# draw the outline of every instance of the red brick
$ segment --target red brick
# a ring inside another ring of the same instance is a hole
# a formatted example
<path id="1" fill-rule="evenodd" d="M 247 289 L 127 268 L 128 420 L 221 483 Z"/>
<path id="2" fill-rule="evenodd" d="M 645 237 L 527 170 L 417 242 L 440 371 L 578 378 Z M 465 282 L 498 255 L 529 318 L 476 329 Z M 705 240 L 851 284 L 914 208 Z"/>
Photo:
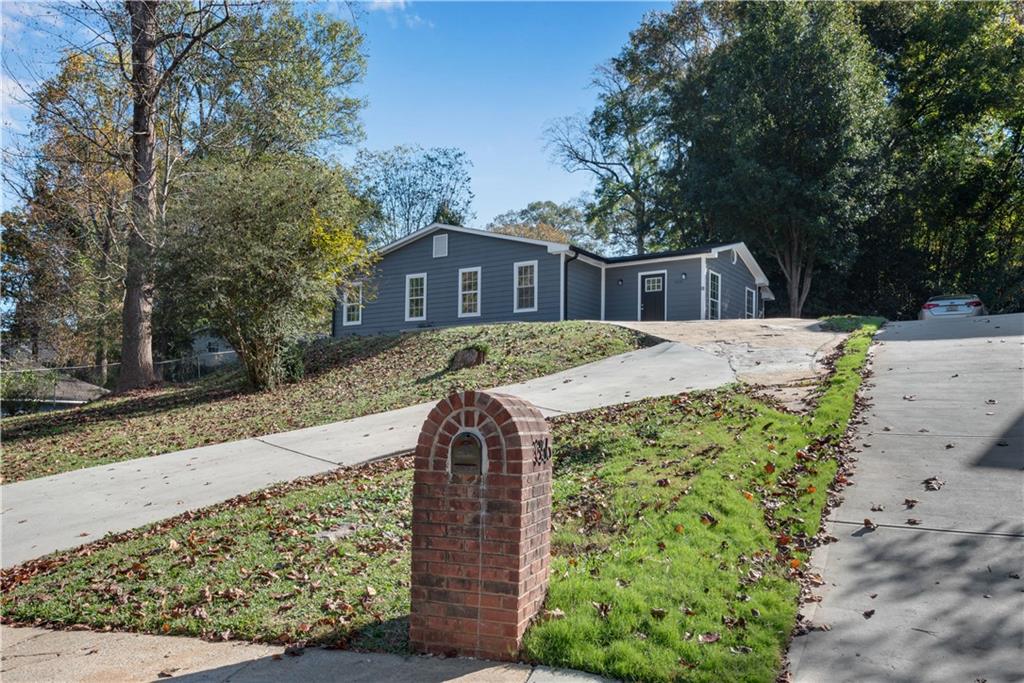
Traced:
<path id="1" fill-rule="evenodd" d="M 550 538 L 551 462 L 535 463 L 534 440 L 549 438 L 546 422 L 532 405 L 513 396 L 468 392 L 453 395 L 436 406 L 425 425 L 416 451 L 413 501 L 412 616 L 410 620 L 410 642 L 415 651 L 510 659 L 518 650 L 522 633 L 541 605 L 546 594 Z M 477 428 L 486 441 L 488 466 L 485 475 L 458 475 L 447 472 L 451 437 L 464 427 Z"/>

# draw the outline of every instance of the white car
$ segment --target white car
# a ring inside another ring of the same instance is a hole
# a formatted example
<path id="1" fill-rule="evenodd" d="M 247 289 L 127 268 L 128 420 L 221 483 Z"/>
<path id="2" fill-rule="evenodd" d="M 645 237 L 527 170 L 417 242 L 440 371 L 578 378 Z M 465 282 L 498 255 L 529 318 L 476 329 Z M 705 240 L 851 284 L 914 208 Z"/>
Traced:
<path id="1" fill-rule="evenodd" d="M 968 294 L 948 295 L 932 297 L 922 306 L 918 316 L 918 320 L 935 320 L 951 318 L 972 317 L 988 315 L 988 311 L 982 302 L 976 295 Z"/>

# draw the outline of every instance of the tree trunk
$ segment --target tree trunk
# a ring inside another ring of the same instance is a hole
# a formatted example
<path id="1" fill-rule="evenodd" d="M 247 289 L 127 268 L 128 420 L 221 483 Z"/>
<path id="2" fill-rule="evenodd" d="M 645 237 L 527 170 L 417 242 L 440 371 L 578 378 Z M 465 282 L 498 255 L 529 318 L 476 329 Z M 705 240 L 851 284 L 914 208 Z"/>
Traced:
<path id="1" fill-rule="evenodd" d="M 154 107 L 157 83 L 155 64 L 158 2 L 154 0 L 127 0 L 126 7 L 131 21 L 132 49 L 133 127 L 132 206 L 133 225 L 128 244 L 124 303 L 122 317 L 123 326 L 121 361 L 118 389 L 122 390 L 146 386 L 154 381 L 151 322 L 153 287 L 150 269 L 151 251 L 147 235 L 153 228 L 156 216 L 155 171 L 154 167 L 155 139 Z"/>
<path id="2" fill-rule="evenodd" d="M 789 307 L 789 315 L 793 318 L 801 318 L 802 306 L 800 300 L 800 284 L 797 278 L 799 274 L 794 274 L 791 278 L 787 273 L 787 296 Z"/>

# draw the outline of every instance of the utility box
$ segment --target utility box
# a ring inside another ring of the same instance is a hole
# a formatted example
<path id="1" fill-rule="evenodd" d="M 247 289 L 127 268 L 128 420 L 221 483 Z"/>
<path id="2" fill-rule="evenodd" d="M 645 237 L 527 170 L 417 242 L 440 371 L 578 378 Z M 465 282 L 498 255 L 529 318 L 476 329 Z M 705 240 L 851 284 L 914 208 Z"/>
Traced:
<path id="1" fill-rule="evenodd" d="M 416 449 L 413 503 L 410 643 L 417 652 L 505 660 L 515 659 L 527 627 L 543 605 L 548 585 L 550 554 L 552 464 L 549 427 L 540 412 L 531 403 L 513 396 L 470 391 L 453 395 L 437 404 L 424 423 Z"/>

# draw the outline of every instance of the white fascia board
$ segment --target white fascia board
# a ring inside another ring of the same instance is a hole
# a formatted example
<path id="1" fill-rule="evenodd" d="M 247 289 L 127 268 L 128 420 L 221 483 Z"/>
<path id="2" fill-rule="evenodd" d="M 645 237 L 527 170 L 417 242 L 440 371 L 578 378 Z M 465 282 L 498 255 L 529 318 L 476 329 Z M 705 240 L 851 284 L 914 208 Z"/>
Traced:
<path id="1" fill-rule="evenodd" d="M 434 223 L 379 249 L 377 253 L 381 255 L 385 255 L 438 230 L 443 230 L 531 244 L 547 247 L 550 253 L 558 253 L 569 249 L 570 245 L 496 233 L 492 231 Z"/>
<path id="2" fill-rule="evenodd" d="M 734 250 L 744 262 L 748 269 L 755 278 L 755 283 L 759 286 L 767 286 L 769 283 L 765 274 L 744 242 L 733 243 L 712 249 L 712 253 L 716 257 L 723 251 Z"/>

